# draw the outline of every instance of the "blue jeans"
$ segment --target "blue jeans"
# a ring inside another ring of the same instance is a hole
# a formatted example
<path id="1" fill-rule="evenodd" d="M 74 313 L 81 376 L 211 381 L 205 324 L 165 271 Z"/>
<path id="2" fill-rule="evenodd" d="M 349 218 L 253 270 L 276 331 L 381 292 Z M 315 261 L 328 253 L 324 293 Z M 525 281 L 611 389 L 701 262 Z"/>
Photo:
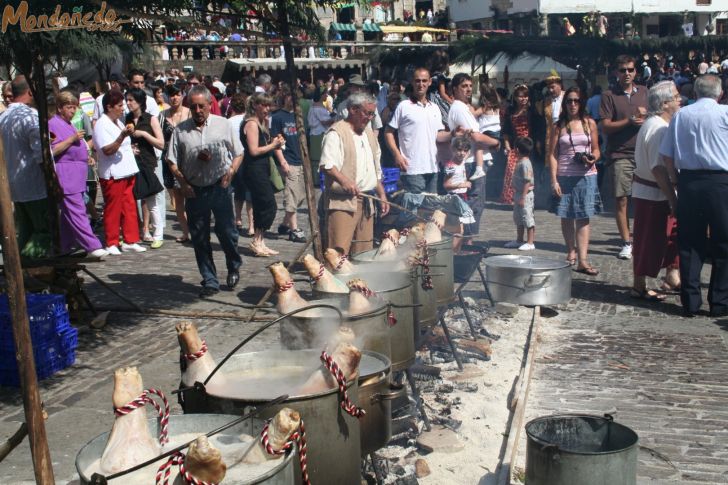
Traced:
<path id="1" fill-rule="evenodd" d="M 237 250 L 238 233 L 236 229 L 231 195 L 232 191 L 231 187 L 224 188 L 217 184 L 204 187 L 193 187 L 196 197 L 185 199 L 185 207 L 188 219 L 191 240 L 193 245 L 197 264 L 202 277 L 202 286 L 219 289 L 219 284 L 213 259 L 210 237 L 210 226 L 211 212 L 215 217 L 215 233 L 224 252 L 228 272 L 238 271 L 242 263 L 242 259 Z"/>
<path id="2" fill-rule="evenodd" d="M 400 174 L 400 181 L 403 189 L 407 192 L 417 194 L 425 192 L 437 194 L 437 185 L 438 173 L 430 173 L 428 174 L 418 174 L 414 175 Z"/>

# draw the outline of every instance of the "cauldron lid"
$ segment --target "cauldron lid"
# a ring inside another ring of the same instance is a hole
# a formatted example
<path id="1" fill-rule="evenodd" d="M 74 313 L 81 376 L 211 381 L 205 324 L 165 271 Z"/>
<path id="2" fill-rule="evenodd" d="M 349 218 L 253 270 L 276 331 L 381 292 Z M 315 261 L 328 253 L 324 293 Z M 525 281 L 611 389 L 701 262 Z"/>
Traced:
<path id="1" fill-rule="evenodd" d="M 371 351 L 362 351 L 362 355 L 359 367 L 359 372 L 360 380 L 368 378 L 379 374 L 388 370 L 391 366 L 390 360 L 385 355 Z"/>
<path id="2" fill-rule="evenodd" d="M 484 259 L 486 266 L 497 268 L 517 268 L 535 270 L 552 270 L 565 268 L 569 266 L 568 262 L 537 256 L 505 255 L 488 257 Z"/>

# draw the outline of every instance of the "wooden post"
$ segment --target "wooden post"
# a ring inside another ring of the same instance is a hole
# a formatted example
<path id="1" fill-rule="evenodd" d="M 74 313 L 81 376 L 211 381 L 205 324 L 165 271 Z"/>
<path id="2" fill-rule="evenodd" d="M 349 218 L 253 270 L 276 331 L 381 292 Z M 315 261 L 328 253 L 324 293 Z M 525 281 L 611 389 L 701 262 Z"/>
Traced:
<path id="1" fill-rule="evenodd" d="M 323 262 L 323 251 L 320 234 L 320 227 L 314 190 L 313 174 L 308 149 L 302 111 L 297 101 L 297 75 L 294 61 L 288 16 L 285 0 L 277 0 L 277 5 L 279 28 L 283 40 L 285 60 L 289 78 L 295 115 L 296 128 L 298 133 L 303 165 L 303 170 L 307 204 L 309 212 L 309 219 L 310 237 L 319 236 L 314 238 L 314 252 L 317 259 Z"/>
<path id="2" fill-rule="evenodd" d="M 9 303 L 15 346 L 15 351 L 18 367 L 26 422 L 29 430 L 29 439 L 36 483 L 42 485 L 51 485 L 55 483 L 42 412 L 28 318 L 20 257 L 12 211 L 12 202 L 2 140 L 0 140 L 0 234 L 2 238 L 2 251 L 8 290 Z"/>

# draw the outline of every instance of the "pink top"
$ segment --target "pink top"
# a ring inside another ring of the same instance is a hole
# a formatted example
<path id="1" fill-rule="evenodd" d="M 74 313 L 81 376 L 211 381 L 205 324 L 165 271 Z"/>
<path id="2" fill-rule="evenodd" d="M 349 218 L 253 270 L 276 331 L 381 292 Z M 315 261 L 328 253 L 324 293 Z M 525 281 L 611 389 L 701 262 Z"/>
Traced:
<path id="1" fill-rule="evenodd" d="M 562 133 L 558 139 L 557 176 L 576 176 L 597 175 L 596 164 L 592 164 L 588 169 L 582 164 L 574 162 L 574 156 L 576 152 L 584 152 L 591 153 L 591 136 L 588 136 L 584 133 L 571 133 L 571 141 L 568 133 L 562 129 Z"/>

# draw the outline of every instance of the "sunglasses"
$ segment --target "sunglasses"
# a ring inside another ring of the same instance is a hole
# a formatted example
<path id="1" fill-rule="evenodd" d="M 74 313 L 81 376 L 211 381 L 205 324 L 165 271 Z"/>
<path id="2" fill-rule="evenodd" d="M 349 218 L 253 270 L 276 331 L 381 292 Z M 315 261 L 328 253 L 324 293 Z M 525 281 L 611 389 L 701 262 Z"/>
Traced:
<path id="1" fill-rule="evenodd" d="M 635 72 L 635 68 L 620 68 L 618 71 L 623 74 L 626 73 L 633 73 Z"/>
<path id="2" fill-rule="evenodd" d="M 364 117 L 368 118 L 372 118 L 375 116 L 376 112 L 374 111 L 367 111 L 365 110 L 360 108 L 359 112 L 360 111 Z"/>
<path id="3" fill-rule="evenodd" d="M 581 101 L 577 98 L 567 98 L 565 101 L 566 104 L 579 104 L 580 102 Z"/>

